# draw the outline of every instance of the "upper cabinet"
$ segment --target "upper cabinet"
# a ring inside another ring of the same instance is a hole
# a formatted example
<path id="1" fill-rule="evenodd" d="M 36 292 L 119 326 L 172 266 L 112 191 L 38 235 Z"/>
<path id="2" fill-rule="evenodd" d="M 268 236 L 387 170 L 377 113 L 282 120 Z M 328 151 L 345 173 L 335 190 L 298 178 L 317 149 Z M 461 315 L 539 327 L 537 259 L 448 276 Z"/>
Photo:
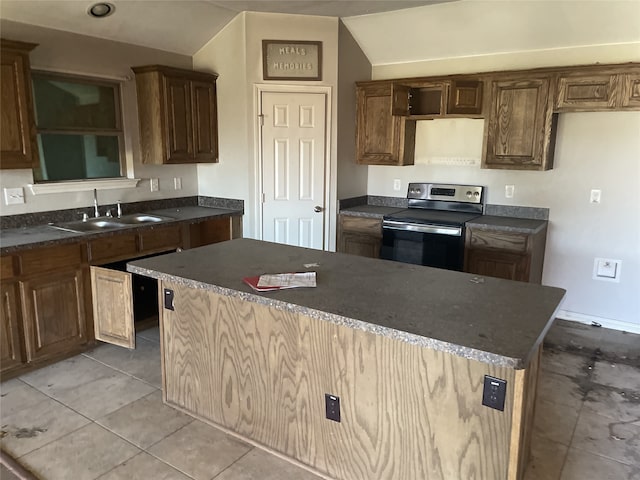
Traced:
<path id="1" fill-rule="evenodd" d="M 553 113 L 553 92 L 552 75 L 539 75 L 497 76 L 490 81 L 490 103 L 485 124 L 485 136 L 482 166 L 486 168 L 532 170 L 547 170 L 552 168 L 557 114 Z"/>
<path id="2" fill-rule="evenodd" d="M 361 82 L 357 83 L 357 163 L 373 165 L 412 165 L 414 160 L 416 121 L 460 117 L 485 119 L 482 168 L 543 171 L 553 168 L 557 113 L 583 111 L 613 111 L 640 110 L 640 63 L 551 68 L 529 70 Z"/>
<path id="3" fill-rule="evenodd" d="M 414 164 L 416 120 L 436 119 L 450 116 L 481 117 L 482 109 L 482 81 L 470 79 L 440 80 L 427 81 L 420 78 L 409 81 L 377 81 L 357 83 L 357 162 L 361 164 L 402 166 Z"/>
<path id="4" fill-rule="evenodd" d="M 411 119 L 432 119 L 451 116 L 478 117 L 482 115 L 482 98 L 483 84 L 481 80 L 455 78 L 451 80 L 442 80 L 426 81 L 422 79 L 410 81 L 399 81 L 392 84 L 394 95 L 394 104 L 393 114 L 407 116 Z"/>
<path id="5" fill-rule="evenodd" d="M 366 82 L 357 84 L 357 131 L 356 135 L 357 157 L 357 162 L 361 164 L 378 165 L 410 165 L 414 163 L 415 132 L 415 121 L 409 120 L 405 117 L 396 113 L 408 111 L 409 89 L 401 86 L 395 90 L 392 82 Z"/>
<path id="6" fill-rule="evenodd" d="M 216 75 L 155 65 L 132 68 L 136 75 L 136 81 L 142 157 L 143 163 L 154 164 L 172 164 L 214 162 L 218 162 L 218 144 L 216 94 Z"/>
<path id="7" fill-rule="evenodd" d="M 640 110 L 640 71 L 627 73 L 619 70 L 599 73 L 581 72 L 573 72 L 560 75 L 558 79 L 558 94 L 556 105 L 557 111 L 602 111 L 625 110 Z"/>
<path id="8" fill-rule="evenodd" d="M 0 169 L 30 169 L 36 167 L 38 163 L 38 155 L 32 97 L 29 52 L 37 46 L 34 44 L 1 39 L 0 43 L 1 47 L 0 106 L 0 114 L 2 129 L 0 137 Z"/>

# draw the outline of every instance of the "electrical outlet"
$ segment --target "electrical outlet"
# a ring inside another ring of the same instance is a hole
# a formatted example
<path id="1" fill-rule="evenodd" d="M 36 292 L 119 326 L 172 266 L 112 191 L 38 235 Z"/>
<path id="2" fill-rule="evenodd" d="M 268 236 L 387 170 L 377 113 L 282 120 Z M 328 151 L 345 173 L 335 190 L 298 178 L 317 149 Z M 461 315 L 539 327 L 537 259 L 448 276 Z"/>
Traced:
<path id="1" fill-rule="evenodd" d="M 150 181 L 150 191 L 153 192 L 158 191 L 159 189 L 159 179 L 157 178 L 151 178 Z"/>
<path id="2" fill-rule="evenodd" d="M 515 185 L 505 185 L 505 197 L 508 198 L 513 198 L 514 196 Z"/>
<path id="3" fill-rule="evenodd" d="M 337 422 L 341 422 L 340 413 L 340 401 L 339 397 L 329 394 L 325 394 L 325 402 L 326 418 L 333 421 Z"/>
<path id="4" fill-rule="evenodd" d="M 504 411 L 505 400 L 506 396 L 506 381 L 491 376 L 485 375 L 484 379 L 484 383 L 482 404 L 489 407 L 502 411 Z"/>
<path id="5" fill-rule="evenodd" d="M 17 188 L 4 188 L 4 197 L 6 205 L 19 204 L 25 204 L 24 192 L 23 188 L 19 187 Z"/>
<path id="6" fill-rule="evenodd" d="M 394 179 L 393 184 L 393 189 L 396 191 L 400 191 L 401 189 L 401 180 L 399 179 Z"/>
<path id="7" fill-rule="evenodd" d="M 621 260 L 598 258 L 594 258 L 593 279 L 615 282 L 620 282 Z"/>
<path id="8" fill-rule="evenodd" d="M 182 188 L 182 184 L 181 177 L 175 177 L 174 180 L 174 189 L 177 190 L 181 190 Z"/>
<path id="9" fill-rule="evenodd" d="M 598 204 L 601 203 L 601 190 L 597 189 L 592 189 L 590 195 L 590 203 L 594 204 Z"/>

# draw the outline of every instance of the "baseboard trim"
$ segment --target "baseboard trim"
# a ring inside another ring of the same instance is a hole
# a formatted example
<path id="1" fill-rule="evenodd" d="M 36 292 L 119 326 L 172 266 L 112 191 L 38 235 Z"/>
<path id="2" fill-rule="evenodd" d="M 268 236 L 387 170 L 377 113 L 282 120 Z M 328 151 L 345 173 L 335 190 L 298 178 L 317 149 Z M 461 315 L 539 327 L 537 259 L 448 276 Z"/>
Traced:
<path id="1" fill-rule="evenodd" d="M 628 332 L 631 333 L 640 334 L 640 324 L 635 324 L 589 315 L 563 310 L 559 310 L 555 317 L 564 320 L 573 321 L 585 324 L 592 325 L 596 323 L 605 328 Z"/>

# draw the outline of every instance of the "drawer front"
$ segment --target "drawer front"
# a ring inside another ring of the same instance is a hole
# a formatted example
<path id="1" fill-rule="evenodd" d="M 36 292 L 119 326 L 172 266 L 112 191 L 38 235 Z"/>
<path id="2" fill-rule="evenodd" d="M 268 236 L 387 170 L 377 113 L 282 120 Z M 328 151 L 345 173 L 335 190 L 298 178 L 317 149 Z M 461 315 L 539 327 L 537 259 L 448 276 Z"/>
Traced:
<path id="1" fill-rule="evenodd" d="M 84 246 L 80 243 L 63 245 L 52 247 L 36 249 L 20 253 L 22 275 L 27 275 L 69 267 L 80 265 L 83 261 L 84 256 L 83 254 Z"/>
<path id="2" fill-rule="evenodd" d="M 526 252 L 527 248 L 527 241 L 528 235 L 522 234 L 499 231 L 479 230 L 471 229 L 470 246 L 473 248 L 481 248 L 496 249 L 511 252 Z"/>
<path id="3" fill-rule="evenodd" d="M 140 233 L 140 253 L 144 254 L 174 249 L 182 246 L 181 228 L 178 226 L 167 226 L 144 231 Z"/>
<path id="4" fill-rule="evenodd" d="M 13 261 L 13 256 L 4 256 L 0 258 L 0 278 L 4 280 L 10 279 L 14 276 Z"/>
<path id="5" fill-rule="evenodd" d="M 125 258 L 130 258 L 136 256 L 137 250 L 136 233 L 130 234 L 121 234 L 97 239 L 90 241 L 90 261 L 92 264 L 101 263 L 106 263 L 110 261 L 114 261 Z"/>
<path id="6" fill-rule="evenodd" d="M 382 219 L 347 216 L 342 215 L 341 218 L 341 226 L 343 231 L 347 232 L 360 233 L 382 238 Z"/>

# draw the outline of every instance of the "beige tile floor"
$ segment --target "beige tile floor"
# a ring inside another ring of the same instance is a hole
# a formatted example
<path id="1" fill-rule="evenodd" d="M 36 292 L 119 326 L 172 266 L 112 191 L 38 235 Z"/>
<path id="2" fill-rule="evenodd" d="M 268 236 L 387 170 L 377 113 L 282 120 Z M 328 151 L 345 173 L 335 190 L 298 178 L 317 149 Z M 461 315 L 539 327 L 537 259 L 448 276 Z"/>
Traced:
<path id="1" fill-rule="evenodd" d="M 139 333 L 135 352 L 104 344 L 86 353 L 0 384 L 0 421 L 3 433 L 1 447 L 42 480 L 83 480 L 163 479 L 190 480 L 311 480 L 319 477 L 164 405 L 161 399 L 160 353 L 158 329 L 150 329 Z M 543 356 L 531 461 L 524 480 L 640 480 L 640 336 L 556 322 L 547 338 L 551 340 Z M 11 472 L 0 468 L 0 479 L 12 479 Z M 606 343 L 607 351 L 595 350 Z"/>

